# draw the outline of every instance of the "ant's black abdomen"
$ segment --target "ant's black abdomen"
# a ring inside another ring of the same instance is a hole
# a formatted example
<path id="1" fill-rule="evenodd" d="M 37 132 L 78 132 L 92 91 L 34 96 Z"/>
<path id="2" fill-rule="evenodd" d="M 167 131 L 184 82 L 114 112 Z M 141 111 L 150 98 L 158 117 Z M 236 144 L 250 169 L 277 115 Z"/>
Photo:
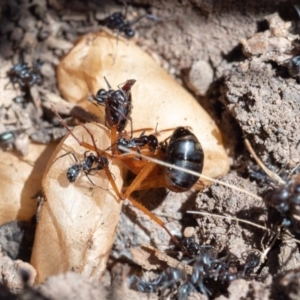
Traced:
<path id="1" fill-rule="evenodd" d="M 183 127 L 178 127 L 174 132 L 170 139 L 170 141 L 166 151 L 165 161 L 173 165 L 197 172 L 201 173 L 203 168 L 204 156 L 203 150 L 201 144 L 193 133 L 187 129 Z M 198 176 L 192 175 L 182 171 L 171 168 L 166 168 L 166 179 L 169 189 L 176 192 L 182 192 L 190 189 L 195 185 L 199 178 Z"/>

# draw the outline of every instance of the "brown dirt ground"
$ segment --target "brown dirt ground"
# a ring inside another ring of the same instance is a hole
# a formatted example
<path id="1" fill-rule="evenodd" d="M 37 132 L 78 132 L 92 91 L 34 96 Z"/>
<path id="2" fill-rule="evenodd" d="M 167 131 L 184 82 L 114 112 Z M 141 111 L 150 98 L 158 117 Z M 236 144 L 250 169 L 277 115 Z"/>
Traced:
<path id="1" fill-rule="evenodd" d="M 285 62 L 297 48 L 292 43 L 298 38 L 300 19 L 294 7 L 295 1 L 233 1 L 194 0 L 172 1 L 148 1 L 128 1 L 128 19 L 134 19 L 147 12 L 159 18 L 155 21 L 144 18 L 134 26 L 139 45 L 149 51 L 156 53 L 163 67 L 187 88 L 192 90 L 199 101 L 214 118 L 222 131 L 232 162 L 231 171 L 222 180 L 262 196 L 266 186 L 266 175 L 260 172 L 243 144 L 243 137 L 247 137 L 258 156 L 271 169 L 276 171 L 289 170 L 300 162 L 299 80 L 289 77 Z M 194 227 L 197 240 L 221 250 L 228 249 L 240 259 L 243 252 L 253 249 L 264 251 L 271 245 L 266 259 L 256 272 L 256 277 L 251 281 L 240 279 L 232 282 L 228 289 L 212 290 L 215 299 L 280 299 L 299 299 L 299 252 L 297 244 L 282 233 L 272 245 L 273 236 L 260 229 L 231 220 L 187 214 L 187 210 L 198 210 L 237 217 L 265 226 L 273 230 L 278 225 L 263 202 L 223 186 L 212 185 L 199 194 L 191 192 L 184 194 L 167 193 L 163 190 L 154 193 L 150 191 L 137 194 L 153 212 L 167 221 L 170 229 L 182 233 L 185 227 Z M 59 126 L 52 122 L 46 102 L 48 93 L 59 94 L 56 84 L 55 69 L 61 57 L 69 51 L 74 41 L 84 33 L 99 28 L 97 21 L 113 12 L 124 10 L 124 4 L 106 1 L 13 0 L 0 2 L 0 58 L 2 69 L 8 69 L 11 63 L 19 62 L 21 52 L 29 64 L 37 60 L 41 60 L 41 72 L 43 80 L 41 86 L 31 88 L 29 93 L 35 102 L 18 104 L 11 99 L 22 94 L 25 98 L 29 97 L 18 89 L 8 92 L 5 86 L 0 87 L 6 101 L 0 108 L 0 132 L 7 130 L 19 130 L 26 133 L 32 142 L 48 142 L 56 139 Z M 135 273 L 147 278 L 153 278 L 153 271 L 143 271 L 134 262 L 130 248 L 146 243 L 171 253 L 167 235 L 160 229 L 153 229 L 152 222 L 130 205 L 124 205 L 116 240 L 109 261 L 108 269 L 101 283 L 90 282 L 78 275 L 70 273 L 51 278 L 36 290 L 25 287 L 19 294 L 20 299 L 142 299 L 166 299 L 166 295 L 151 295 L 138 293 L 127 288 L 127 275 Z M 7 225 L 0 227 L 0 242 L 2 249 L 14 259 L 21 258 L 28 261 L 28 246 L 24 247 L 30 238 L 31 226 L 13 222 L 11 228 Z M 26 153 L 27 142 L 13 145 L 20 155 Z M 201 299 L 200 293 L 193 293 L 188 299 Z M 167 296 L 175 299 L 176 291 Z M 15 122 L 17 110 L 19 122 Z M 9 271 L 2 269 L 2 275 Z"/>

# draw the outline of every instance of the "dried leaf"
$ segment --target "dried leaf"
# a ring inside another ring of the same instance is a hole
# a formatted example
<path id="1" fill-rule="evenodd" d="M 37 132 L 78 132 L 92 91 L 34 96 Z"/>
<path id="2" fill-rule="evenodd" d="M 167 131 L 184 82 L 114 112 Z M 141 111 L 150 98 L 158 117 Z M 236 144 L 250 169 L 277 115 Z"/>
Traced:
<path id="1" fill-rule="evenodd" d="M 133 105 L 132 117 L 134 129 L 149 127 L 155 128 L 158 123 L 158 130 L 183 126 L 190 126 L 203 146 L 205 157 L 203 174 L 213 177 L 218 177 L 227 173 L 229 166 L 229 161 L 223 145 L 221 134 L 215 123 L 197 101 L 168 74 L 145 52 L 132 42 L 123 39 L 107 32 L 99 32 L 86 35 L 80 39 L 68 55 L 63 59 L 58 67 L 58 84 L 64 98 L 72 102 L 78 103 L 99 114 L 104 114 L 92 104 L 87 101 L 88 96 L 97 92 L 101 88 L 108 89 L 103 76 L 105 76 L 114 90 L 128 79 L 136 79 L 137 81 L 132 89 Z M 162 140 L 171 134 L 167 132 L 159 138 Z M 129 124 L 126 130 L 130 130 Z"/>
<path id="2" fill-rule="evenodd" d="M 36 209 L 36 201 L 32 198 L 41 188 L 41 180 L 47 162 L 54 148 L 52 144 L 46 146 L 44 145 L 29 144 L 29 153 L 27 157 L 23 159 L 11 152 L 5 152 L 0 150 L 0 170 L 1 188 L 0 211 L 0 224 L 13 220 L 30 220 L 35 213 Z"/>
<path id="3" fill-rule="evenodd" d="M 52 156 L 43 177 L 43 186 L 45 201 L 41 210 L 40 219 L 37 227 L 31 263 L 37 270 L 37 282 L 42 282 L 49 276 L 71 271 L 82 274 L 91 279 L 99 280 L 106 267 L 106 263 L 115 235 L 122 203 L 117 198 L 109 183 L 104 171 L 99 171 L 89 177 L 96 186 L 93 186 L 86 176 L 82 172 L 75 183 L 70 183 L 66 176 L 67 169 L 75 163 L 72 155 L 61 156 L 71 151 L 75 154 L 79 162 L 83 160 L 86 149 L 80 146 L 70 134 L 59 144 Z M 94 124 L 85 124 L 96 138 L 97 147 L 104 149 L 110 146 L 109 130 L 100 127 Z M 122 170 L 115 161 L 109 166 L 119 190 L 122 186 L 123 182 Z M 73 131 L 77 137 L 91 143 L 90 139 L 85 129 L 81 126 L 76 126 Z"/>

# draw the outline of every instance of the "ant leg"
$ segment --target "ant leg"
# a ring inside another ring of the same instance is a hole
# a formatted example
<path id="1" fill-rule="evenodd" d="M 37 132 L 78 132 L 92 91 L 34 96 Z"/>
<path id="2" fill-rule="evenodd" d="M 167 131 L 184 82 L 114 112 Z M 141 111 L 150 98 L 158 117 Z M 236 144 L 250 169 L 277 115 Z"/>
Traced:
<path id="1" fill-rule="evenodd" d="M 133 137 L 133 127 L 132 118 L 130 117 L 128 117 L 128 119 L 130 122 L 131 128 L 131 132 L 130 139 L 134 138 Z"/>
<path id="2" fill-rule="evenodd" d="M 104 79 L 106 83 L 109 90 L 111 90 L 111 87 L 108 81 L 104 75 Z"/>
<path id="3" fill-rule="evenodd" d="M 109 181 L 112 186 L 114 191 L 119 199 L 123 199 L 116 185 L 111 173 L 110 172 L 108 166 L 104 166 L 104 168 L 103 168 Z M 98 158 L 100 157 L 99 149 L 97 148 L 94 137 L 93 135 L 85 125 L 83 125 L 83 126 L 89 134 L 91 138 L 93 143 L 94 151 L 96 151 Z M 105 155 L 106 153 L 102 151 Z"/>
<path id="4" fill-rule="evenodd" d="M 90 175 L 89 172 L 84 174 L 86 175 L 86 176 L 92 185 L 96 187 L 103 189 L 101 190 L 106 190 L 106 191 L 109 189 L 105 189 L 100 186 L 99 186 L 95 184 L 94 183 L 90 178 L 88 175 Z"/>
<path id="5" fill-rule="evenodd" d="M 133 191 L 137 190 L 138 187 L 146 178 L 154 169 L 156 166 L 157 168 L 157 164 L 153 162 L 148 162 L 142 169 L 139 173 L 135 178 L 124 194 L 124 198 L 128 198 L 131 194 Z M 155 178 L 158 179 L 158 177 Z"/>
<path id="6" fill-rule="evenodd" d="M 164 176 L 157 176 L 159 177 L 155 177 L 147 179 L 146 179 L 138 184 L 135 188 L 134 191 L 151 189 L 156 188 L 166 187 Z M 126 188 L 123 188 L 123 191 L 127 192 L 128 188 L 124 187 Z M 131 187 L 130 185 L 129 188 Z"/>
<path id="7" fill-rule="evenodd" d="M 65 128 L 69 133 L 69 134 L 73 136 L 73 137 L 79 144 L 79 145 L 83 146 L 84 142 L 82 142 L 74 135 L 72 131 L 68 126 L 66 123 L 61 117 L 53 106 L 51 104 L 51 108 L 54 113 L 59 120 L 60 122 Z M 89 149 L 91 148 L 87 147 L 88 149 L 93 150 L 95 149 Z"/>
<path id="8" fill-rule="evenodd" d="M 117 128 L 116 126 L 112 126 L 111 129 L 111 141 L 112 153 L 114 154 L 117 150 Z"/>
<path id="9" fill-rule="evenodd" d="M 77 141 L 79 145 L 88 149 L 92 151 L 99 151 L 99 149 L 95 146 L 93 146 L 85 142 L 81 141 L 76 137 L 72 131 L 61 117 L 53 106 L 51 105 L 52 110 L 56 116 L 59 120 L 60 122 L 66 129 L 69 133 L 69 134 L 73 136 L 73 138 Z M 108 158 L 112 158 L 112 156 L 107 153 L 102 151 L 104 153 L 102 154 L 108 157 Z M 83 124 L 83 126 L 87 131 L 91 137 L 93 136 L 89 130 Z"/>
<path id="10" fill-rule="evenodd" d="M 98 159 L 101 155 L 103 155 L 111 159 L 114 157 L 110 155 L 104 151 L 97 148 L 96 143 L 94 137 L 94 136 L 88 128 L 83 124 L 82 125 L 90 136 L 92 140 L 93 146 L 84 142 L 81 142 L 83 146 L 89 149 L 91 148 L 91 149 L 97 153 L 97 154 Z M 86 147 L 87 146 L 89 147 Z"/>
<path id="11" fill-rule="evenodd" d="M 79 161 L 75 154 L 74 153 L 70 151 L 71 152 L 68 152 L 58 157 L 54 160 L 52 164 L 53 164 L 59 159 L 63 157 L 71 154 L 73 157 L 76 163 L 80 162 Z"/>
<path id="12" fill-rule="evenodd" d="M 155 222 L 163 228 L 167 233 L 176 246 L 177 246 L 186 254 L 187 251 L 186 250 L 183 245 L 179 242 L 177 238 L 173 235 L 172 234 L 166 226 L 166 224 L 160 219 L 152 213 L 145 207 L 134 199 L 133 197 L 129 196 L 127 196 L 128 200 L 137 208 L 149 217 Z"/>
<path id="13" fill-rule="evenodd" d="M 128 10 L 128 5 L 126 1 L 122 1 L 125 8 L 124 17 L 124 19 L 126 19 Z"/>

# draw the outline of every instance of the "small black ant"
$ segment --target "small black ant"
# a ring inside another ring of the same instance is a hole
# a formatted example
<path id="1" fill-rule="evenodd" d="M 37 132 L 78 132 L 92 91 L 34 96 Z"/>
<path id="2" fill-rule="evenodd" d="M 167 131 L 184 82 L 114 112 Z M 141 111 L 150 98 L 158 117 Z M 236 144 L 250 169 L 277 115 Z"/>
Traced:
<path id="1" fill-rule="evenodd" d="M 127 38 L 131 38 L 135 35 L 135 31 L 132 29 L 132 25 L 133 25 L 139 21 L 144 17 L 147 15 L 144 15 L 141 16 L 135 20 L 130 22 L 126 20 L 127 11 L 127 7 L 126 5 L 126 10 L 124 14 L 120 12 L 117 12 L 113 13 L 104 19 L 103 20 L 99 20 L 99 24 L 105 26 L 110 29 L 114 30 L 118 30 L 119 32 L 123 32 L 126 36 Z"/>
<path id="2" fill-rule="evenodd" d="M 13 131 L 4 131 L 4 132 L 0 134 L 0 148 L 6 149 L 10 149 L 12 146 L 14 142 L 16 137 Z"/>
<path id="3" fill-rule="evenodd" d="M 241 256 L 245 259 L 245 263 L 243 272 L 243 276 L 249 276 L 260 263 L 261 255 L 261 253 L 257 250 L 253 251 L 250 251 L 246 252 L 247 256 L 245 257 Z"/>
<path id="4" fill-rule="evenodd" d="M 72 155 L 76 163 L 69 167 L 66 174 L 67 178 L 70 183 L 74 183 L 77 179 L 81 171 L 82 172 L 83 172 L 91 183 L 91 184 L 95 186 L 95 185 L 89 177 L 93 171 L 98 171 L 104 169 L 104 167 L 108 166 L 108 159 L 104 156 L 100 156 L 98 157 L 88 151 L 87 150 L 84 154 L 84 159 L 80 163 L 76 156 L 73 152 L 69 152 L 57 158 L 56 160 L 61 158 L 67 155 Z"/>
<path id="5" fill-rule="evenodd" d="M 248 279 L 250 274 L 260 261 L 260 255 L 259 251 L 249 251 L 245 257 L 245 265 L 241 265 L 239 261 L 233 254 L 229 253 L 223 258 L 218 258 L 218 252 L 211 246 L 207 245 L 199 246 L 199 251 L 192 264 L 193 270 L 190 276 L 186 274 L 186 272 L 181 269 L 168 268 L 155 279 L 149 282 L 142 280 L 136 276 L 132 276 L 130 279 L 130 286 L 144 293 L 150 293 L 164 290 L 164 289 L 175 286 L 177 292 L 176 299 L 183 300 L 187 299 L 190 293 L 193 292 L 199 291 L 208 298 L 213 293 L 205 286 L 211 280 L 220 282 L 221 284 L 226 285 L 236 279 L 241 278 Z"/>
<path id="6" fill-rule="evenodd" d="M 141 279 L 135 275 L 131 276 L 129 283 L 130 286 L 133 287 L 139 291 L 145 293 L 151 293 L 166 289 L 171 286 L 173 287 L 178 285 L 180 282 L 186 278 L 186 274 L 183 270 L 169 267 L 163 272 L 155 279 L 149 282 L 145 281 Z"/>
<path id="7" fill-rule="evenodd" d="M 151 152 L 153 152 L 157 149 L 158 145 L 158 140 L 156 136 L 151 134 L 152 135 L 147 135 L 143 134 L 146 132 L 142 132 L 140 136 L 141 137 L 132 138 L 128 140 L 124 137 L 121 138 L 117 140 L 117 144 L 118 150 L 122 153 L 124 153 L 125 152 L 121 150 L 120 151 L 119 146 L 122 146 L 128 148 L 137 148 L 138 153 L 140 153 L 140 147 L 142 147 L 148 145 Z"/>
<path id="8" fill-rule="evenodd" d="M 127 80 L 123 86 L 117 90 L 113 90 L 105 77 L 104 78 L 109 90 L 101 89 L 89 100 L 93 101 L 94 99 L 96 105 L 105 106 L 105 115 L 106 125 L 111 129 L 111 133 L 112 145 L 116 143 L 116 133 L 124 130 L 129 119 L 131 122 L 131 129 L 132 127 L 132 122 L 130 117 L 132 109 L 132 102 L 131 89 L 134 84 L 137 81 L 133 79 Z"/>
<path id="9" fill-rule="evenodd" d="M 286 184 L 280 186 L 276 188 L 272 191 L 266 194 L 264 198 L 266 204 L 274 208 L 281 214 L 283 218 L 282 225 L 289 228 L 295 232 L 300 234 L 300 173 L 299 173 L 287 181 Z"/>
<path id="10" fill-rule="evenodd" d="M 200 247 L 199 243 L 196 242 L 194 237 L 187 237 L 183 239 L 183 246 L 187 249 L 188 253 L 192 255 L 193 256 L 197 255 L 200 249 Z"/>
<path id="11" fill-rule="evenodd" d="M 35 63 L 32 68 L 29 67 L 27 63 L 21 62 L 23 63 L 18 63 L 13 66 L 7 73 L 7 74 L 10 79 L 12 83 L 18 83 L 21 87 L 22 88 L 29 87 L 35 84 L 40 84 L 41 82 L 40 67 L 40 63 L 38 62 Z"/>
<path id="12" fill-rule="evenodd" d="M 133 37 L 135 34 L 135 32 L 131 27 L 132 24 L 130 22 L 126 21 L 126 14 L 124 14 L 120 12 L 117 12 L 113 13 L 104 19 L 99 21 L 100 25 L 103 25 L 109 28 L 114 30 L 115 29 L 121 32 L 122 32 L 129 38 Z"/>
<path id="13" fill-rule="evenodd" d="M 287 66 L 288 71 L 290 76 L 295 78 L 300 76 L 300 56 L 294 56 L 288 61 Z"/>

